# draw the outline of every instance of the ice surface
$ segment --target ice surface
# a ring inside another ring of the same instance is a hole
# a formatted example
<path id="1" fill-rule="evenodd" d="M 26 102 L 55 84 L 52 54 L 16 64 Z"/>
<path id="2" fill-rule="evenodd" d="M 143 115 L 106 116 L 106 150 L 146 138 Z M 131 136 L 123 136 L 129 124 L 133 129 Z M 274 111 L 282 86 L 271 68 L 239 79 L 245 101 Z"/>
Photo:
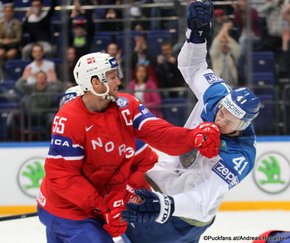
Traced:
<path id="1" fill-rule="evenodd" d="M 204 234 L 201 238 L 200 243 L 217 242 L 252 242 L 249 237 L 255 237 L 264 232 L 272 229 L 285 230 L 290 230 L 290 211 L 224 211 L 218 213 L 214 223 Z M 45 227 L 39 222 L 37 217 L 5 221 L 0 222 L 0 243 L 46 243 L 45 234 Z M 233 236 L 238 236 L 245 237 L 244 240 L 233 240 Z M 232 240 L 220 240 L 223 238 L 216 238 L 218 237 L 232 237 Z M 215 237 L 214 239 L 210 239 L 210 237 Z"/>

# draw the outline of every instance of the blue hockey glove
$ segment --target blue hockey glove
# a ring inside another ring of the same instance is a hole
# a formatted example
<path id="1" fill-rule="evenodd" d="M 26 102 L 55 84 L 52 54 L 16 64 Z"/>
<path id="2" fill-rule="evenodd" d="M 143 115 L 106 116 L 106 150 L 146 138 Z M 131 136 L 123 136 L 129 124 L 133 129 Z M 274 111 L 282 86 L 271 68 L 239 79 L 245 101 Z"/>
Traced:
<path id="1" fill-rule="evenodd" d="M 191 3 L 186 12 L 187 24 L 186 37 L 188 42 L 197 43 L 203 43 L 210 37 L 211 33 L 211 21 L 213 17 L 213 5 L 211 1 L 210 0 L 206 0 L 202 2 L 199 2 L 201 1 Z"/>
<path id="2" fill-rule="evenodd" d="M 171 217 L 174 211 L 174 202 L 173 198 L 167 195 L 156 192 L 151 192 L 146 189 L 142 189 L 134 191 L 143 201 L 139 204 L 128 203 L 126 206 L 126 210 L 122 212 L 122 218 L 127 221 L 131 223 L 150 224 L 156 222 L 163 224 Z"/>

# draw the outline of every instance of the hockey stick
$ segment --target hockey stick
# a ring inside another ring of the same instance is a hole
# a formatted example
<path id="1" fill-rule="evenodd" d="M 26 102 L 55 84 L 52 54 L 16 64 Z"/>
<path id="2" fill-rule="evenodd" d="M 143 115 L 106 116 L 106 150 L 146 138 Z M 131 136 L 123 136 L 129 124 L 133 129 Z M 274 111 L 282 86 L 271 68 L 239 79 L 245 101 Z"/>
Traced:
<path id="1" fill-rule="evenodd" d="M 0 221 L 4 221 L 8 220 L 19 219 L 30 217 L 37 216 L 38 214 L 37 212 L 33 212 L 33 213 L 20 214 L 8 216 L 2 217 L 0 217 Z"/>

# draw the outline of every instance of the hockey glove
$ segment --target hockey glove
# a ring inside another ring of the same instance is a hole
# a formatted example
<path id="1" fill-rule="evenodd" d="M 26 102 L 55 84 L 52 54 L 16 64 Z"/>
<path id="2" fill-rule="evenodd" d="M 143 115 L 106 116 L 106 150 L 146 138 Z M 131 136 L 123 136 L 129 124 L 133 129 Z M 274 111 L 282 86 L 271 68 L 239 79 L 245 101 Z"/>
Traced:
<path id="1" fill-rule="evenodd" d="M 125 196 L 124 198 L 125 204 L 128 203 L 135 203 L 137 204 L 142 202 L 141 198 L 136 194 L 135 193 L 136 188 L 135 188 L 132 186 L 128 184 L 126 186 Z"/>
<path id="2" fill-rule="evenodd" d="M 221 142 L 220 139 L 220 133 L 219 128 L 213 123 L 209 122 L 205 122 L 198 125 L 198 126 L 194 128 L 194 145 L 197 150 L 204 156 L 208 158 L 211 158 L 218 155 L 220 147 Z"/>
<path id="3" fill-rule="evenodd" d="M 191 3 L 186 12 L 187 25 L 186 36 L 188 42 L 197 43 L 204 43 L 206 39 L 207 40 L 208 40 L 211 34 L 211 21 L 213 17 L 213 5 L 211 1 L 210 0 L 206 0 L 202 2 L 200 1 Z"/>
<path id="4" fill-rule="evenodd" d="M 167 195 L 156 192 L 151 192 L 146 189 L 142 189 L 134 191 L 142 200 L 141 204 L 136 204 L 128 203 L 126 206 L 127 210 L 122 212 L 123 219 L 131 223 L 150 224 L 155 222 L 163 224 L 171 217 L 174 211 L 174 202 L 173 198 Z"/>
<path id="5" fill-rule="evenodd" d="M 109 195 L 104 198 L 104 200 L 109 209 L 105 214 L 106 225 L 104 223 L 103 227 L 112 237 L 116 237 L 121 235 L 124 234 L 127 229 L 127 222 L 122 219 L 121 211 L 125 210 L 125 207 L 122 193 L 115 192 L 111 192 Z"/>

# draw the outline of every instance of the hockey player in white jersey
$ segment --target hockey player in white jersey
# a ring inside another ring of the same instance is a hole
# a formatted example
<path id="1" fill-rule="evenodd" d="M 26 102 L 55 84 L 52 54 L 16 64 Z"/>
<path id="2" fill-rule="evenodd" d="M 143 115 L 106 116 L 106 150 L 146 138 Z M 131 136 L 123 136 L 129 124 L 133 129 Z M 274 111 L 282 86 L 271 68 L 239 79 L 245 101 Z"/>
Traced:
<path id="1" fill-rule="evenodd" d="M 206 40 L 210 33 L 210 25 L 213 9 L 211 2 L 192 2 L 186 12 L 187 25 L 186 40 L 178 57 L 178 66 L 186 82 L 197 97 L 198 101 L 184 127 L 192 128 L 203 122 L 213 122 L 220 128 L 222 145 L 218 156 L 208 159 L 201 155 L 195 150 L 177 157 L 169 156 L 160 158 L 158 163 L 147 173 L 148 180 L 154 190 L 153 192 L 143 189 L 134 191 L 144 201 L 139 204 L 127 203 L 127 210 L 122 213 L 124 219 L 131 223 L 126 233 L 131 243 L 184 243 L 198 242 L 201 234 L 212 224 L 223 199 L 228 191 L 242 181 L 253 168 L 256 155 L 256 138 L 251 122 L 259 114 L 260 101 L 248 88 L 232 89 L 219 77 L 210 70 L 206 62 Z"/>

